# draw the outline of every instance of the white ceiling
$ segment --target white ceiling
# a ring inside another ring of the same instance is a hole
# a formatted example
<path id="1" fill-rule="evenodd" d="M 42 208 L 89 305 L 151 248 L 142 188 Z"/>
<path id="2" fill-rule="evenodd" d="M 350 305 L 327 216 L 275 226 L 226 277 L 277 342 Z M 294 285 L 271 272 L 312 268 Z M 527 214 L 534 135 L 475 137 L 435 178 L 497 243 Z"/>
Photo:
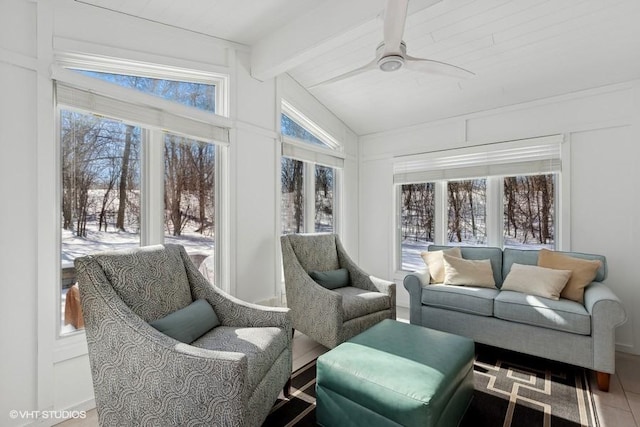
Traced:
<path id="1" fill-rule="evenodd" d="M 410 0 L 404 39 L 409 55 L 451 63 L 473 71 L 477 76 L 463 80 L 419 74 L 403 69 L 390 74 L 375 70 L 338 82 L 309 89 L 311 93 L 360 135 L 377 132 L 640 78 L 640 0 Z M 374 58 L 375 49 L 382 38 L 382 20 L 380 16 L 385 4 L 382 0 L 81 0 L 85 3 L 248 45 L 252 50 L 252 74 L 262 80 L 286 71 L 303 86 L 308 87 L 365 64 Z"/>

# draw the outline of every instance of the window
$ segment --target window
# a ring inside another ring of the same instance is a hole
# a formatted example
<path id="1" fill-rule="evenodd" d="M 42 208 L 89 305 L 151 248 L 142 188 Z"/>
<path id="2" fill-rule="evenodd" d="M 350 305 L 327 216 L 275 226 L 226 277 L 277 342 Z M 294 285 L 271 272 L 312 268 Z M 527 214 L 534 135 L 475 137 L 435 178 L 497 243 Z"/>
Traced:
<path id="1" fill-rule="evenodd" d="M 197 141 L 170 134 L 165 134 L 164 155 L 165 172 L 164 177 L 165 233 L 165 241 L 182 245 L 196 262 L 200 263 L 213 253 L 215 241 L 215 145 L 204 142 Z"/>
<path id="2" fill-rule="evenodd" d="M 333 232 L 334 228 L 333 224 L 334 188 L 334 177 L 335 169 L 326 166 L 316 165 L 315 168 L 315 232 Z"/>
<path id="3" fill-rule="evenodd" d="M 408 184 L 400 186 L 401 198 L 401 202 L 400 206 L 401 212 L 400 216 L 401 226 L 401 265 L 403 270 L 416 270 L 422 261 L 419 254 L 435 241 L 435 183 L 424 183 L 422 184 Z"/>
<path id="4" fill-rule="evenodd" d="M 448 242 L 457 245 L 473 246 L 478 245 L 486 245 L 486 179 L 470 179 L 472 180 L 454 181 L 447 182 L 448 212 Z"/>
<path id="5" fill-rule="evenodd" d="M 73 73 L 59 69 L 55 73 L 58 109 L 61 186 L 60 214 L 61 234 L 61 334 L 83 327 L 78 312 L 73 259 L 99 251 L 166 242 L 181 244 L 209 279 L 213 281 L 219 254 L 215 250 L 217 205 L 216 174 L 220 174 L 220 158 L 229 139 L 225 119 L 213 114 L 216 104 L 216 92 L 223 91 L 214 77 L 209 83 L 158 79 L 157 72 L 150 78 L 140 76 L 77 70 Z M 158 95 L 172 102 L 164 105 L 153 99 Z"/>
<path id="6" fill-rule="evenodd" d="M 283 234 L 300 233 L 305 230 L 304 225 L 304 184 L 303 186 L 305 164 L 301 161 L 284 157 L 281 160 L 281 228 Z"/>
<path id="7" fill-rule="evenodd" d="M 319 127 L 283 100 L 283 112 L 281 116 L 281 132 L 283 136 L 283 154 L 281 160 L 281 234 L 312 232 L 336 232 L 337 183 L 339 179 L 339 170 L 343 167 L 344 159 L 337 142 Z"/>
<path id="8" fill-rule="evenodd" d="M 124 87 L 130 88 L 168 100 L 210 112 L 215 112 L 215 85 L 202 83 L 162 79 L 132 75 L 117 74 L 75 69 L 74 71 Z"/>
<path id="9" fill-rule="evenodd" d="M 398 268 L 409 271 L 424 267 L 420 254 L 431 244 L 474 246 L 498 246 L 522 249 L 555 248 L 557 240 L 559 179 L 561 170 L 561 136 L 492 144 L 485 146 L 410 156 L 398 159 L 394 165 L 394 181 L 397 186 L 398 226 Z"/>
<path id="10" fill-rule="evenodd" d="M 503 199 L 504 213 L 503 225 L 504 233 L 503 246 L 520 249 L 555 248 L 555 174 L 541 174 L 539 175 L 504 177 L 504 195 Z"/>

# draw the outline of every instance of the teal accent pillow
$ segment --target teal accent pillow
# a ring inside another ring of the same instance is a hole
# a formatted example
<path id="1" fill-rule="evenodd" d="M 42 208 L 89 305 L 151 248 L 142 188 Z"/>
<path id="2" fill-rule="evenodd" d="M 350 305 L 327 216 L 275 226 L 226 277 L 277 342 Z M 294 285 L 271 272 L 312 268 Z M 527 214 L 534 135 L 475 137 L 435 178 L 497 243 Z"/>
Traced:
<path id="1" fill-rule="evenodd" d="M 221 324 L 215 312 L 209 303 L 203 299 L 198 299 L 189 305 L 166 316 L 160 319 L 150 322 L 150 325 L 159 331 L 179 341 L 189 344 L 213 328 Z"/>
<path id="2" fill-rule="evenodd" d="M 312 279 L 322 286 L 330 290 L 342 287 L 348 286 L 349 282 L 349 272 L 345 267 L 340 269 L 327 271 L 310 271 L 309 274 Z"/>

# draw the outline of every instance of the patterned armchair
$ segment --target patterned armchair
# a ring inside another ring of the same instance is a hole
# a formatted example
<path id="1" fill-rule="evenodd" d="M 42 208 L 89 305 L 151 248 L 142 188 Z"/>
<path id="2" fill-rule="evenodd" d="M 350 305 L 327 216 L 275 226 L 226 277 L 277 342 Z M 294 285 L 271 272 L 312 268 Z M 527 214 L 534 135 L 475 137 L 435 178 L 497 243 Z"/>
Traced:
<path id="1" fill-rule="evenodd" d="M 291 341 L 292 331 L 288 310 L 284 308 L 269 308 L 243 302 L 215 288 L 198 271 L 181 245 L 159 245 L 125 251 L 105 253 L 79 258 L 75 261 L 85 324 L 96 403 L 100 426 L 144 425 L 198 425 L 259 426 L 265 420 L 281 389 L 287 392 L 292 365 Z M 185 307 L 198 299 L 205 299 L 213 308 L 221 324 L 189 344 L 180 342 L 156 330 L 149 323 Z"/>
<path id="2" fill-rule="evenodd" d="M 386 318 L 396 319 L 395 283 L 380 279 L 367 274 L 354 263 L 345 251 L 337 234 L 293 234 L 282 236 L 281 241 L 287 303 L 291 311 L 293 327 L 307 335 L 319 343 L 329 348 L 336 346 Z M 320 285 L 310 277 L 309 272 L 316 271 L 322 272 L 334 270 L 344 268 L 348 270 L 349 285 L 330 290 Z"/>

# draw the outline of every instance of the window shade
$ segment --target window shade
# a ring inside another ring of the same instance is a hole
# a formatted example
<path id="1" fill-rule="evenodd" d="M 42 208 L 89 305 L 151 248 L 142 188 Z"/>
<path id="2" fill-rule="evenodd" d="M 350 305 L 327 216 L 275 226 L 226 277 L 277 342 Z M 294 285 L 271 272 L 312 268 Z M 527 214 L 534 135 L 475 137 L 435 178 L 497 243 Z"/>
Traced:
<path id="1" fill-rule="evenodd" d="M 86 112 L 98 114 L 107 117 L 148 128 L 154 128 L 166 131 L 193 139 L 221 144 L 229 144 L 229 128 L 209 122 L 201 111 L 193 112 L 191 108 L 179 105 L 144 94 L 133 93 L 129 94 L 131 90 L 117 87 L 112 90 L 118 97 L 108 95 L 100 91 L 85 89 L 57 81 L 56 86 L 57 104 Z M 97 81 L 95 87 L 103 87 L 106 83 Z"/>
<path id="2" fill-rule="evenodd" d="M 317 147 L 305 142 L 300 142 L 288 137 L 283 137 L 282 146 L 282 155 L 291 158 L 298 160 L 315 163 L 321 165 L 336 168 L 344 168 L 344 158 L 342 154 L 321 147 Z"/>
<path id="3" fill-rule="evenodd" d="M 503 176 L 524 175 L 542 173 L 552 173 L 561 171 L 561 144 L 563 140 L 562 134 L 552 136 L 482 145 L 473 147 L 441 151 L 416 155 L 397 157 L 394 162 L 394 184 L 401 184 L 464 179 L 492 176 Z"/>

